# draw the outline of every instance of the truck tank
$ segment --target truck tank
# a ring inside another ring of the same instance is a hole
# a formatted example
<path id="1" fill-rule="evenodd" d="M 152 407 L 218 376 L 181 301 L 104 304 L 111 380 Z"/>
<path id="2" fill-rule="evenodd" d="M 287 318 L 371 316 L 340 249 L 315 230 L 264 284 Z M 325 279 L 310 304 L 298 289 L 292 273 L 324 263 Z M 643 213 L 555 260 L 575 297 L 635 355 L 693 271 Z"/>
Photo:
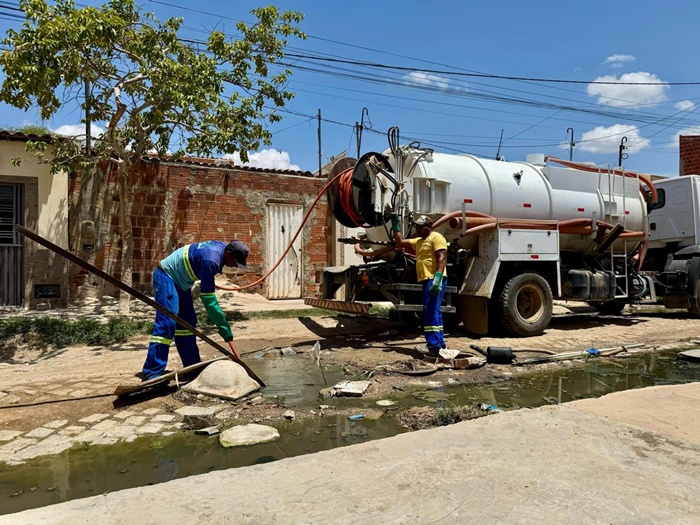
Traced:
<path id="1" fill-rule="evenodd" d="M 508 162 L 479 158 L 472 155 L 452 155 L 408 146 L 363 155 L 354 167 L 348 169 L 329 190 L 329 200 L 337 220 L 347 227 L 365 227 L 368 239 L 374 241 L 390 241 L 388 223 L 391 211 L 398 210 L 404 218 L 429 215 L 435 223 L 435 229 L 463 248 L 469 248 L 476 243 L 477 235 L 469 235 L 470 229 L 498 220 L 522 225 L 526 223 L 534 229 L 560 228 L 561 251 L 584 253 L 591 245 L 591 225 L 597 223 L 609 228 L 620 224 L 625 232 L 615 241 L 613 248 L 618 253 L 635 251 L 643 240 L 647 209 L 644 192 L 639 188 L 644 181 L 640 176 L 581 164 L 559 167 L 547 162 L 543 154 L 528 155 L 526 162 Z M 460 235 L 464 230 L 462 208 L 466 209 L 467 235 Z"/>

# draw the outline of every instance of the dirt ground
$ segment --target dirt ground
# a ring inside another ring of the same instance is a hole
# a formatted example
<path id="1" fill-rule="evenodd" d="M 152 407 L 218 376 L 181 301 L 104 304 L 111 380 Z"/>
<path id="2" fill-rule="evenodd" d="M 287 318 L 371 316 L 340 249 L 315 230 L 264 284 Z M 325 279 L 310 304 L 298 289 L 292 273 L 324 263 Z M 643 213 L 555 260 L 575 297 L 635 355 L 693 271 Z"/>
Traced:
<path id="1" fill-rule="evenodd" d="M 174 386 L 131 399 L 118 399 L 111 394 L 120 382 L 133 379 L 142 366 L 149 336 L 138 336 L 122 344 L 99 347 L 76 346 L 60 349 L 27 347 L 20 338 L 2 342 L 2 358 L 0 362 L 0 429 L 24 431 L 58 419 L 76 421 L 91 414 L 101 413 L 108 414 L 136 404 L 141 408 L 162 408 L 173 410 L 185 404 L 204 401 L 183 397 Z M 371 375 L 366 397 L 378 399 L 410 383 L 423 382 L 427 385 L 478 382 L 511 376 L 534 366 L 569 366 L 564 363 L 518 367 L 503 365 L 488 365 L 474 370 L 440 370 L 429 375 L 415 376 L 388 372 L 380 367 L 406 368 L 420 359 L 420 354 L 413 347 L 423 343 L 422 335 L 416 328 L 379 319 L 338 316 L 244 321 L 234 325 L 236 347 L 246 361 L 259 351 L 291 347 L 300 352 L 294 359 L 313 359 L 310 346 L 321 340 L 322 363 L 343 365 L 347 379 L 357 379 Z M 654 347 L 691 347 L 700 336 L 700 321 L 683 311 L 627 310 L 621 316 L 601 316 L 589 309 L 573 307 L 569 310 L 560 307 L 545 335 L 525 339 L 485 337 L 477 339 L 470 337 L 459 328 L 446 334 L 449 348 L 473 352 L 469 347 L 508 346 L 514 349 L 546 349 L 560 352 L 641 343 L 648 345 L 644 351 Z M 282 418 L 286 407 L 266 397 L 263 389 L 263 403 L 247 400 L 231 403 L 229 408 L 240 421 L 253 421 Z M 215 349 L 201 343 L 202 359 L 219 356 Z M 182 366 L 173 348 L 169 368 L 176 369 Z M 520 359 L 542 354 L 518 353 Z"/>

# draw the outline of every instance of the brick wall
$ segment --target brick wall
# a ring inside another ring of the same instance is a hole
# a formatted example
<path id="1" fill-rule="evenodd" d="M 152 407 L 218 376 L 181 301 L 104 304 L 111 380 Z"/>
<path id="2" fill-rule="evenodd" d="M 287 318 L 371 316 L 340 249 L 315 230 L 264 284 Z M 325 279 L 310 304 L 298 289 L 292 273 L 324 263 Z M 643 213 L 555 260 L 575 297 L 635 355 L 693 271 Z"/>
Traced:
<path id="1" fill-rule="evenodd" d="M 138 175 L 130 180 L 133 191 L 132 221 L 134 237 L 133 284 L 140 290 L 150 293 L 152 272 L 159 260 L 183 245 L 204 240 L 228 241 L 234 237 L 245 242 L 252 248 L 248 260 L 249 271 L 235 276 L 236 285 L 248 284 L 260 278 L 274 262 L 266 252 L 267 206 L 271 202 L 303 205 L 304 215 L 325 183 L 325 179 L 314 178 L 307 172 L 281 172 L 201 165 L 184 162 L 167 162 L 154 160 L 141 164 Z M 326 232 L 328 208 L 323 197 L 312 213 L 303 230 L 302 297 L 313 296 L 317 291 L 316 275 L 327 263 Z M 97 266 L 118 277 L 120 273 L 120 230 L 118 210 L 119 199 L 113 182 L 106 187 L 102 215 L 96 218 L 99 230 L 97 248 L 92 257 Z M 80 296 L 88 287 L 100 288 L 100 293 L 113 293 L 103 284 L 89 278 L 85 286 L 78 287 L 75 295 Z M 80 181 L 76 179 L 71 187 L 72 205 L 76 207 L 80 194 Z M 263 285 L 257 285 L 249 291 L 264 293 Z M 78 247 L 81 241 L 76 238 L 73 244 Z"/>
<path id="2" fill-rule="evenodd" d="M 679 170 L 680 175 L 700 174 L 700 136 L 680 136 L 679 141 L 679 153 L 680 155 Z"/>

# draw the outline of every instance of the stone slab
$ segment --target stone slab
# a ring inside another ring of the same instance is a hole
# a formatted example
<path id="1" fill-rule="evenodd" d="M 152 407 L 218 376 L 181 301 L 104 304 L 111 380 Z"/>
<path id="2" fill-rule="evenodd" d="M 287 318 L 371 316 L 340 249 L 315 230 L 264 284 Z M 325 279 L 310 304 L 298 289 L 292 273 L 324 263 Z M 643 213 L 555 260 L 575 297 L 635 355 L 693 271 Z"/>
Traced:
<path id="1" fill-rule="evenodd" d="M 679 352 L 678 358 L 688 361 L 695 362 L 700 362 L 700 349 L 695 349 Z"/>
<path id="2" fill-rule="evenodd" d="M 26 433 L 26 437 L 33 438 L 45 438 L 53 433 L 53 429 L 42 427 L 38 427 Z"/>
<path id="3" fill-rule="evenodd" d="M 232 447 L 246 446 L 269 442 L 279 439 L 280 435 L 276 428 L 270 426 L 255 424 L 247 424 L 229 428 L 219 435 L 219 441 L 222 446 L 227 448 Z"/>
<path id="4" fill-rule="evenodd" d="M 333 396 L 341 396 L 358 397 L 362 396 L 369 386 L 371 382 L 367 381 L 342 381 L 333 386 Z"/>

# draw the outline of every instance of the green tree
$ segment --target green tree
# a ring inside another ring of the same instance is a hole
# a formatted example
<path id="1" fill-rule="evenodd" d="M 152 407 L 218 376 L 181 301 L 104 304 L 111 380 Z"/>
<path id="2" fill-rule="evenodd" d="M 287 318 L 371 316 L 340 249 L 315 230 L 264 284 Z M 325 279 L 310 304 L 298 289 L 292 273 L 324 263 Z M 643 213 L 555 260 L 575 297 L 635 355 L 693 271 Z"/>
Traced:
<path id="1" fill-rule="evenodd" d="M 143 155 L 150 152 L 176 159 L 186 154 L 205 156 L 238 152 L 243 160 L 247 161 L 247 153 L 271 142 L 271 135 L 266 125 L 282 119 L 275 109 L 284 106 L 294 95 L 285 88 L 291 71 L 278 66 L 290 37 L 306 38 L 298 28 L 303 14 L 290 11 L 281 12 L 274 6 L 259 7 L 251 12 L 257 19 L 253 24 L 237 23 L 237 38 L 228 38 L 221 32 L 213 31 L 204 42 L 184 41 L 177 35 L 183 20 L 172 18 L 160 23 L 151 13 L 145 13 L 131 0 L 113 0 L 100 7 L 77 8 L 72 0 L 58 0 L 51 4 L 44 0 L 19 0 L 26 19 L 19 31 L 9 30 L 2 42 L 8 48 L 0 54 L 0 63 L 5 75 L 0 91 L 0 100 L 22 109 L 38 108 L 42 119 L 49 119 L 67 104 L 81 101 L 84 124 L 87 111 L 92 122 L 104 123 L 107 131 L 95 139 L 89 152 L 79 141 L 58 141 L 45 157 L 45 143 L 32 143 L 29 147 L 55 171 L 89 171 L 96 166 L 106 166 L 116 177 L 119 194 L 122 243 L 121 276 L 124 283 L 131 284 L 133 245 L 129 177 Z M 128 295 L 120 294 L 120 311 L 128 312 Z"/>

